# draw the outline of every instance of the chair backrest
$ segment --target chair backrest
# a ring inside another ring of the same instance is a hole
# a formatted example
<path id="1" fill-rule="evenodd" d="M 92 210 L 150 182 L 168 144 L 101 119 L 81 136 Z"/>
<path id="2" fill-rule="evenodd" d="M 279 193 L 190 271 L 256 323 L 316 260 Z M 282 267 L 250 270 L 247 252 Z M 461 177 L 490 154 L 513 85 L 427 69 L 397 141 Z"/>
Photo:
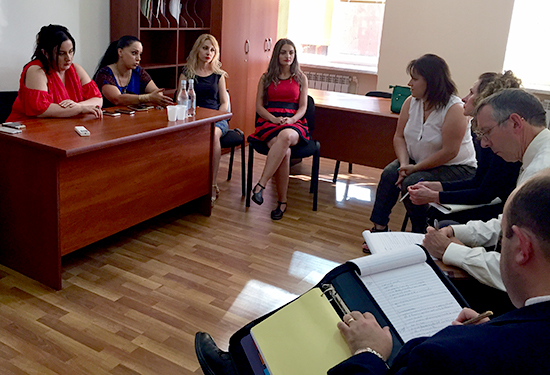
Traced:
<path id="1" fill-rule="evenodd" d="M 227 93 L 228 107 L 227 112 L 231 112 L 231 101 L 230 97 L 229 90 L 226 91 Z"/>
<path id="2" fill-rule="evenodd" d="M 314 130 L 315 120 L 315 104 L 314 99 L 310 96 L 308 94 L 308 102 L 306 112 L 304 116 L 306 118 L 308 125 L 308 129 L 310 133 Z"/>
<path id="3" fill-rule="evenodd" d="M 18 94 L 18 91 L 0 91 L 0 123 L 5 122 L 11 112 L 13 104 Z"/>
<path id="4" fill-rule="evenodd" d="M 391 93 L 379 91 L 370 91 L 365 94 L 367 96 L 368 96 L 384 98 L 391 98 Z"/>

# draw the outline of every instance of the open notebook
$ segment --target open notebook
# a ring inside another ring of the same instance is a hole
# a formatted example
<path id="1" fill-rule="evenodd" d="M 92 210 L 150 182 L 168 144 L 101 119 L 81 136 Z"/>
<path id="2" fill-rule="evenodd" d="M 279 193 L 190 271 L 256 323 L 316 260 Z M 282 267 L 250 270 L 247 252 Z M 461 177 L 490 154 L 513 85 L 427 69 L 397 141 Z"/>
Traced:
<path id="1" fill-rule="evenodd" d="M 460 312 L 465 303 L 442 274 L 420 246 L 413 245 L 398 251 L 387 251 L 359 258 L 339 267 L 347 266 L 347 271 L 331 279 L 330 284 L 323 283 L 320 288 L 314 288 L 262 320 L 250 329 L 250 333 L 268 371 L 273 375 L 302 375 L 325 374 L 327 370 L 351 355 L 349 350 L 336 325 L 348 307 L 363 312 L 370 311 L 382 325 L 390 325 L 394 339 L 394 356 L 404 343 L 416 337 L 429 336 L 450 325 Z M 343 309 L 340 302 L 335 303 L 335 296 L 347 306 Z M 327 293 L 327 285 L 333 293 Z"/>
<path id="2" fill-rule="evenodd" d="M 424 234 L 405 232 L 372 232 L 366 229 L 362 234 L 371 254 L 390 251 L 397 251 L 415 244 L 422 244 Z"/>
<path id="3" fill-rule="evenodd" d="M 383 252 L 355 259 L 351 261 L 358 266 L 360 273 L 359 277 L 367 289 L 393 326 L 404 343 L 413 338 L 432 335 L 450 324 L 458 315 L 462 309 L 461 305 L 443 282 L 441 278 L 427 262 L 426 252 L 419 246 L 413 245 L 395 252 Z"/>

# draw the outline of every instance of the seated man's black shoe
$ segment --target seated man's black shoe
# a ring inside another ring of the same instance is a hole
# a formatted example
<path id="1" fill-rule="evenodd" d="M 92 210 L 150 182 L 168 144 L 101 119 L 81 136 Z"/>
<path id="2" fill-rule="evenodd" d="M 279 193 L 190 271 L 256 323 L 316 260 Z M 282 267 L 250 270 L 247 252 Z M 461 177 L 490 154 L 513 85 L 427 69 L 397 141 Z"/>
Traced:
<path id="1" fill-rule="evenodd" d="M 230 353 L 222 350 L 218 348 L 213 339 L 208 333 L 202 332 L 197 332 L 195 338 L 195 349 L 198 360 L 204 375 L 239 375 L 236 369 Z"/>

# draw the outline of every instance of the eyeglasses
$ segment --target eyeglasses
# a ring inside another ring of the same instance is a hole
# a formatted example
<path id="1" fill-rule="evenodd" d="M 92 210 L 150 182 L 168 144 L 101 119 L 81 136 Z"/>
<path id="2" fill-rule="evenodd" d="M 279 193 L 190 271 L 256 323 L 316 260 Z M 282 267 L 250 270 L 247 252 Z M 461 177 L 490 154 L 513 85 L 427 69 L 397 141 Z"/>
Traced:
<path id="1" fill-rule="evenodd" d="M 494 128 L 495 128 L 508 121 L 511 115 L 510 114 L 507 118 L 499 122 L 494 126 L 488 129 L 484 130 L 477 129 L 473 131 L 476 136 L 479 140 L 489 141 L 489 138 Z"/>

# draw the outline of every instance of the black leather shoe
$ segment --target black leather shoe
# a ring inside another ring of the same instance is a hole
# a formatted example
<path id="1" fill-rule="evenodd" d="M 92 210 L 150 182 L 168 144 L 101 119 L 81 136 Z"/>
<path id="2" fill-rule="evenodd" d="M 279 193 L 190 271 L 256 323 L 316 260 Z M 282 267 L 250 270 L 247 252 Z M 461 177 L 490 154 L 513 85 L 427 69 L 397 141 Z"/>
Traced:
<path id="1" fill-rule="evenodd" d="M 204 375 L 238 375 L 238 373 L 233 362 L 231 354 L 218 348 L 213 339 L 208 333 L 202 332 L 197 332 L 195 338 L 195 349 L 198 360 Z"/>
<path id="2" fill-rule="evenodd" d="M 265 188 L 265 187 L 258 183 L 257 183 L 253 189 L 252 191 L 252 195 L 251 199 L 257 204 L 259 205 L 263 204 L 263 191 Z M 261 189 L 257 192 L 253 192 L 255 191 L 258 186 Z"/>
<path id="3" fill-rule="evenodd" d="M 283 216 L 286 211 L 287 205 L 287 203 L 278 201 L 278 205 L 276 209 L 272 211 L 271 212 L 271 216 L 272 220 L 278 220 L 282 219 Z M 285 211 L 281 210 L 281 205 L 285 205 Z"/>

